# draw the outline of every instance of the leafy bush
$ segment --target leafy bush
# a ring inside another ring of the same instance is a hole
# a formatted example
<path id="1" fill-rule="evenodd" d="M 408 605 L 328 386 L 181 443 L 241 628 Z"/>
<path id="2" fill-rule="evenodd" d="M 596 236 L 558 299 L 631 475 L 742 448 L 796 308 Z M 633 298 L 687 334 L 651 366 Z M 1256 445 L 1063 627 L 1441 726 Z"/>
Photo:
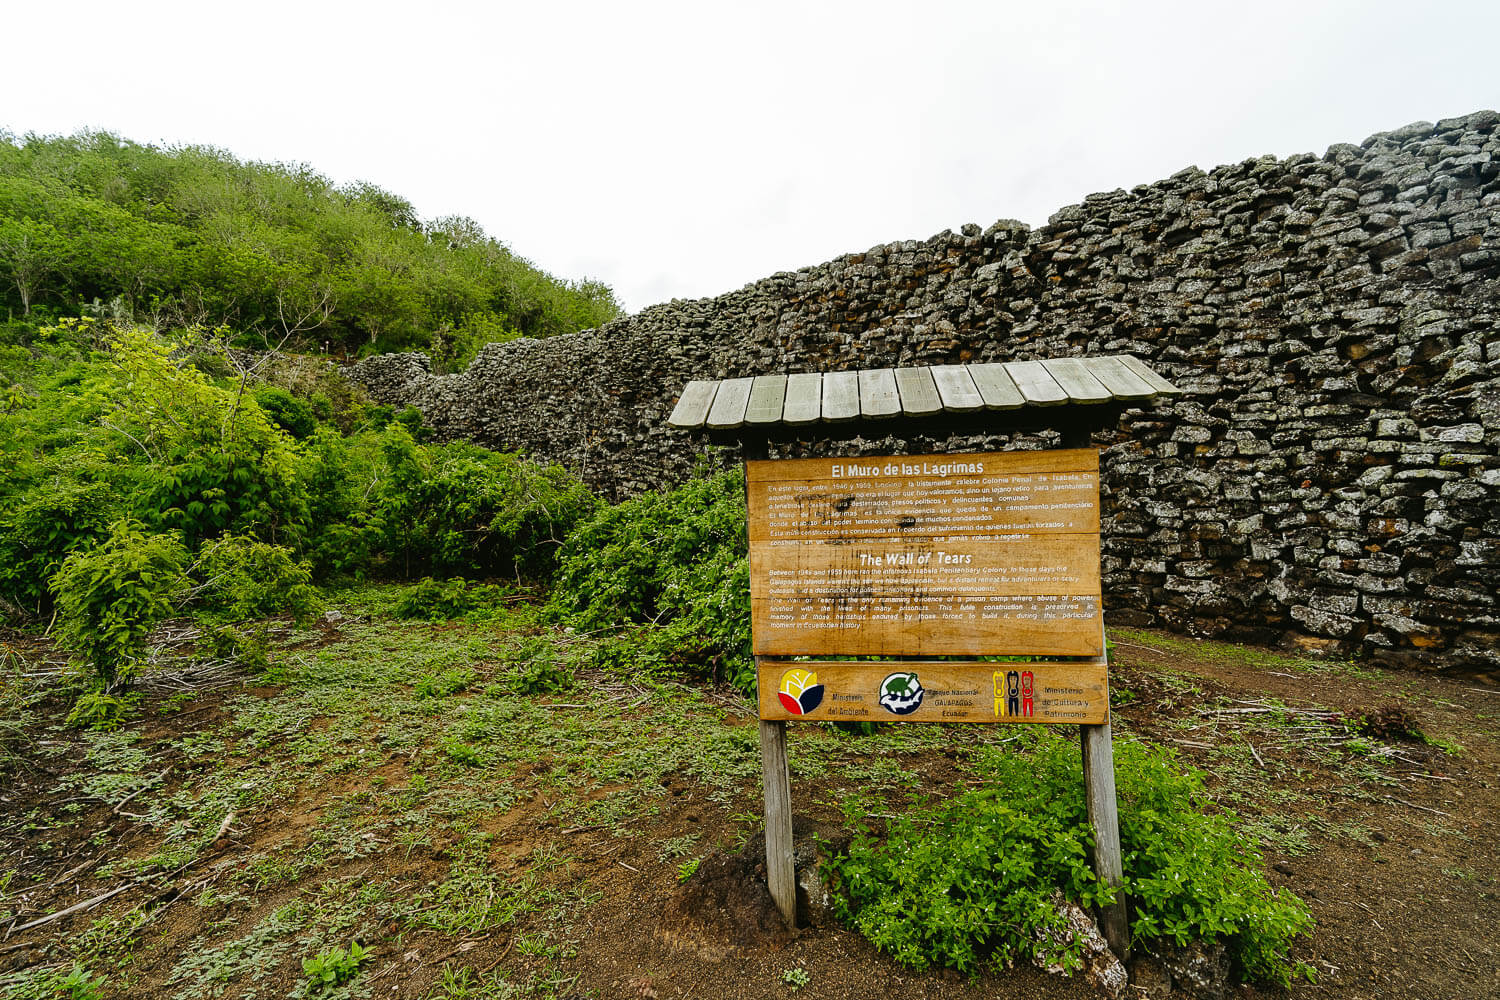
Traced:
<path id="1" fill-rule="evenodd" d="M 254 395 L 255 402 L 274 424 L 296 439 L 305 439 L 315 431 L 318 425 L 318 418 L 311 406 L 298 399 L 285 389 L 272 386 L 266 386 L 257 390 Z"/>
<path id="2" fill-rule="evenodd" d="M 86 481 L 63 475 L 56 475 L 7 500 L 8 508 L 0 517 L 0 595 L 21 606 L 39 611 L 50 599 L 47 583 L 70 553 L 95 544 L 106 535 L 109 523 L 120 515 L 120 499 L 109 483 Z"/>
<path id="3" fill-rule="evenodd" d="M 262 673 L 269 671 L 271 667 L 268 630 L 261 628 L 243 628 L 232 625 L 219 625 L 207 629 L 199 643 L 199 648 L 210 657 L 232 660 L 251 672 Z"/>
<path id="4" fill-rule="evenodd" d="M 521 656 L 514 661 L 515 672 L 510 680 L 510 687 L 516 694 L 531 695 L 562 692 L 573 688 L 576 678 L 574 662 L 560 655 L 558 651 L 544 640 L 534 640 L 524 645 Z"/>
<path id="5" fill-rule="evenodd" d="M 161 526 L 180 530 L 191 545 L 229 531 L 276 541 L 295 538 L 308 520 L 308 497 L 298 475 L 297 453 L 292 439 L 269 420 L 252 398 L 219 386 L 176 355 L 181 346 L 163 342 L 148 330 L 119 329 L 110 342 L 111 360 L 121 384 L 123 403 L 116 417 L 122 433 L 129 435 L 151 463 L 141 510 Z"/>
<path id="6" fill-rule="evenodd" d="M 543 579 L 551 574 L 557 549 L 574 526 L 595 511 L 599 501 L 577 480 L 559 466 L 542 467 L 516 456 L 459 443 L 427 447 L 419 446 L 405 427 L 392 423 L 381 439 L 387 474 L 376 514 L 393 567 L 404 575 L 526 576 Z"/>
<path id="7" fill-rule="evenodd" d="M 372 569 L 382 541 L 382 528 L 372 523 L 369 497 L 384 473 L 376 435 L 367 433 L 348 440 L 329 428 L 321 427 L 301 446 L 298 476 L 307 492 L 307 526 L 304 536 L 304 550 L 321 580 L 335 575 L 362 579 Z"/>
<path id="8" fill-rule="evenodd" d="M 504 597 L 512 593 L 509 588 L 493 584 L 478 584 L 457 577 L 442 581 L 426 578 L 402 590 L 393 607 L 393 614 L 401 619 L 435 621 L 450 620 L 492 608 Z"/>
<path id="9" fill-rule="evenodd" d="M 1076 744 L 1053 734 L 1032 734 L 1033 750 L 1028 756 L 994 748 L 981 752 L 976 764 L 987 785 L 940 803 L 921 805 L 892 821 L 882 838 L 860 817 L 850 847 L 830 861 L 840 915 L 900 962 L 920 969 L 936 963 L 974 974 L 985 964 L 1000 966 L 1040 949 L 1046 959 L 1071 966 L 1077 962 L 1076 948 L 1044 932 L 1059 928 L 1062 922 L 1050 899 L 1054 890 L 1085 906 L 1111 903 L 1113 891 L 1095 878 L 1087 861 L 1092 842 L 1083 796 L 1081 765 Z M 1287 984 L 1293 971 L 1286 954 L 1292 940 L 1312 925 L 1306 908 L 1293 894 L 1272 889 L 1259 869 L 1260 855 L 1225 814 L 1211 814 L 1199 772 L 1180 770 L 1171 754 L 1123 739 L 1115 744 L 1126 893 L 1132 909 L 1132 931 L 1136 940 L 1225 938 L 1242 976 Z"/>
<path id="10" fill-rule="evenodd" d="M 50 582 L 58 604 L 58 640 L 82 659 L 106 694 L 130 682 L 146 660 L 146 637 L 173 609 L 184 588 L 189 555 L 177 534 L 146 534 L 143 525 L 127 518 L 111 525 L 109 535 L 100 545 L 70 554 Z"/>
<path id="11" fill-rule="evenodd" d="M 102 690 L 93 689 L 86 691 L 79 696 L 65 720 L 67 726 L 105 732 L 116 730 L 137 712 L 140 698 L 138 693 L 113 694 Z"/>
<path id="12" fill-rule="evenodd" d="M 651 493 L 602 510 L 574 531 L 561 552 L 550 609 L 555 616 L 572 620 L 579 628 L 594 629 L 650 623 L 652 627 L 634 638 L 667 663 L 711 673 L 750 692 L 755 683 L 750 654 L 750 620 L 746 529 L 742 473 L 737 468 L 705 479 L 695 479 L 669 493 Z"/>
<path id="13" fill-rule="evenodd" d="M 294 554 L 286 548 L 244 536 L 228 534 L 204 545 L 194 568 L 196 577 L 201 581 L 195 589 L 195 596 L 203 607 L 202 618 L 217 624 L 240 622 L 288 612 L 299 622 L 309 619 L 321 610 L 321 600 L 317 590 L 310 582 L 312 572 L 309 563 L 296 560 Z"/>

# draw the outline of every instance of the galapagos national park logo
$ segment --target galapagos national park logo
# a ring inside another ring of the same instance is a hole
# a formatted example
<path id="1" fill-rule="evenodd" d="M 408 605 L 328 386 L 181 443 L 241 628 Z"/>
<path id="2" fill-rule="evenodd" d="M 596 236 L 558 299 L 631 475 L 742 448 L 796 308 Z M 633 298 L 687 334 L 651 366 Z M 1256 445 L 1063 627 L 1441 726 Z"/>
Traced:
<path id="1" fill-rule="evenodd" d="M 803 669 L 793 669 L 785 672 L 781 678 L 778 693 L 779 700 L 786 711 L 795 716 L 805 715 L 813 711 L 822 703 L 825 687 L 818 682 L 817 673 Z"/>
<path id="2" fill-rule="evenodd" d="M 922 703 L 925 692 L 915 672 L 898 672 L 886 676 L 879 688 L 879 703 L 887 710 L 896 715 L 906 715 L 915 711 Z"/>

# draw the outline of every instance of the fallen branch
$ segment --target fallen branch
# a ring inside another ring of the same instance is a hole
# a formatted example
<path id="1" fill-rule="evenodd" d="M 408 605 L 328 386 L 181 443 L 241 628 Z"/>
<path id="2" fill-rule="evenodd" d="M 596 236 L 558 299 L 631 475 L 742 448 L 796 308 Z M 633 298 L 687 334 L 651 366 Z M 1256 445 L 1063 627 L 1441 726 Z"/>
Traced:
<path id="1" fill-rule="evenodd" d="M 91 908 L 113 897 L 134 887 L 137 883 L 132 882 L 115 888 L 105 893 L 74 905 L 62 910 L 7 931 L 7 937 L 33 928 L 42 926 L 77 912 Z"/>
<path id="2" fill-rule="evenodd" d="M 1415 809 L 1441 816 L 1451 818 L 1452 814 L 1444 811 L 1429 807 L 1423 806 L 1392 796 L 1384 796 L 1385 799 Z"/>
<path id="3" fill-rule="evenodd" d="M 119 815 L 124 805 L 137 796 L 149 789 L 156 787 L 155 782 L 161 781 L 170 771 L 170 767 L 157 774 L 156 779 L 150 779 L 139 788 L 132 792 L 114 806 L 112 813 Z"/>

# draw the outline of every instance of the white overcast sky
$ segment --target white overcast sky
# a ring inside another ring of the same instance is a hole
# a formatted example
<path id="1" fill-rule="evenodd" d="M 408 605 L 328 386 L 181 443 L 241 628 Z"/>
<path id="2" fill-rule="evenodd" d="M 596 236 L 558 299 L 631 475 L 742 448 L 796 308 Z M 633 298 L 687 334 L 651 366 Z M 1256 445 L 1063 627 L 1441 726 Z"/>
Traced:
<path id="1" fill-rule="evenodd" d="M 467 214 L 521 255 L 559 276 L 607 281 L 630 311 L 670 298 L 715 295 L 768 275 L 880 244 L 1009 216 L 1035 225 L 1088 193 L 1152 182 L 1193 163 L 1206 169 L 1266 153 L 1314 152 L 1402 125 L 1500 107 L 1500 1 L 1436 2 L 1009 2 L 612 2 L 355 2 L 11 2 L 0 17 L 0 130 L 54 134 L 101 128 L 140 142 L 215 145 L 245 159 L 306 162 L 336 181 L 367 180 L 410 199 L 424 218 Z"/>

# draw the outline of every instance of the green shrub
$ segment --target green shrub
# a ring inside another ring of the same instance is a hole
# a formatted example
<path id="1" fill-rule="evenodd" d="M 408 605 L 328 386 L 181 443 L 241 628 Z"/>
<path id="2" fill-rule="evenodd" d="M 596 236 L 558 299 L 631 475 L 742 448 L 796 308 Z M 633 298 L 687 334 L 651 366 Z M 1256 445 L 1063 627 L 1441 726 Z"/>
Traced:
<path id="1" fill-rule="evenodd" d="M 95 544 L 107 534 L 109 523 L 120 515 L 120 500 L 111 484 L 103 482 L 89 482 L 59 473 L 6 501 L 7 509 L 0 516 L 0 595 L 21 606 L 37 611 L 50 601 L 48 582 L 69 554 Z"/>
<path id="2" fill-rule="evenodd" d="M 95 689 L 86 691 L 79 696 L 65 720 L 65 725 L 76 728 L 85 728 L 103 732 L 114 731 L 137 714 L 140 700 L 138 693 L 114 694 Z"/>
<path id="3" fill-rule="evenodd" d="M 348 440 L 327 427 L 319 428 L 300 448 L 298 478 L 307 492 L 307 526 L 304 536 L 304 550 L 320 579 L 336 576 L 363 579 L 373 566 L 383 537 L 381 528 L 371 523 L 369 496 L 384 475 L 375 435 L 367 433 Z"/>
<path id="4" fill-rule="evenodd" d="M 663 663 L 729 680 L 748 692 L 755 684 L 751 660 L 747 546 L 742 473 L 737 468 L 705 479 L 695 479 L 669 493 L 651 493 L 603 510 L 573 531 L 562 551 L 549 608 L 553 614 L 587 630 L 650 623 L 652 627 L 632 637 Z"/>
<path id="5" fill-rule="evenodd" d="M 451 620 L 495 607 L 500 599 L 512 593 L 509 588 L 493 584 L 477 584 L 457 577 L 442 581 L 428 577 L 402 589 L 393 606 L 393 614 L 401 619 L 436 621 Z"/>
<path id="6" fill-rule="evenodd" d="M 229 624 L 289 612 L 297 622 L 306 621 L 321 611 L 322 602 L 317 590 L 310 582 L 312 574 L 311 566 L 305 561 L 298 561 L 289 549 L 249 537 L 226 534 L 202 547 L 193 574 L 200 581 L 194 589 L 194 595 L 202 607 L 201 617 L 214 624 Z"/>
<path id="7" fill-rule="evenodd" d="M 255 390 L 254 399 L 258 406 L 274 424 L 293 437 L 300 440 L 311 436 L 318 426 L 318 418 L 311 407 L 281 387 L 266 386 Z"/>
<path id="8" fill-rule="evenodd" d="M 251 672 L 263 673 L 271 669 L 268 629 L 260 628 L 244 628 L 229 624 L 208 627 L 199 643 L 199 649 L 209 657 L 232 660 Z"/>
<path id="9" fill-rule="evenodd" d="M 493 452 L 465 443 L 426 447 L 418 445 L 405 427 L 392 423 L 381 440 L 387 471 L 376 515 L 393 568 L 402 575 L 459 575 L 471 577 L 522 576 L 543 579 L 551 575 L 557 550 L 574 526 L 596 510 L 599 501 L 577 480 L 559 466 L 543 467 L 511 454 Z"/>
<path id="10" fill-rule="evenodd" d="M 50 582 L 57 601 L 59 641 L 82 659 L 97 684 L 108 694 L 131 681 L 143 665 L 147 654 L 146 639 L 154 627 L 170 613 L 184 590 L 188 553 L 175 533 L 147 535 L 141 523 L 126 519 L 112 524 L 108 537 L 97 546 L 70 554 Z"/>
<path id="11" fill-rule="evenodd" d="M 513 693 L 523 695 L 534 695 L 571 690 L 576 680 L 576 664 L 546 638 L 532 638 L 523 641 L 516 650 L 505 658 L 512 671 L 504 685 Z"/>
<path id="12" fill-rule="evenodd" d="M 849 848 L 830 861 L 840 915 L 900 962 L 920 969 L 936 963 L 974 974 L 985 964 L 1002 965 L 1036 950 L 1038 935 L 1061 924 L 1050 898 L 1054 890 L 1085 906 L 1109 903 L 1113 892 L 1095 878 L 1087 861 L 1093 840 L 1086 816 L 1080 758 L 1076 743 L 1046 732 L 1031 735 L 1031 754 L 993 748 L 980 753 L 976 768 L 987 784 L 941 803 L 921 805 L 892 821 L 882 838 L 861 817 Z M 1286 953 L 1293 940 L 1312 926 L 1306 907 L 1293 894 L 1272 889 L 1259 869 L 1260 855 L 1225 814 L 1210 813 L 1199 772 L 1181 771 L 1171 754 L 1125 739 L 1115 743 L 1125 881 L 1135 940 L 1225 939 L 1243 977 L 1287 984 L 1293 972 Z M 1071 967 L 1077 954 L 1043 935 L 1045 957 Z"/>
<path id="13" fill-rule="evenodd" d="M 110 363 L 124 401 L 114 419 L 148 457 L 151 467 L 139 510 L 160 526 L 181 531 L 190 545 L 229 532 L 254 535 L 269 541 L 295 541 L 308 519 L 308 496 L 298 476 L 298 455 L 293 440 L 267 417 L 253 399 L 221 386 L 178 356 L 190 344 L 168 344 L 149 330 L 118 329 L 110 341 Z"/>

